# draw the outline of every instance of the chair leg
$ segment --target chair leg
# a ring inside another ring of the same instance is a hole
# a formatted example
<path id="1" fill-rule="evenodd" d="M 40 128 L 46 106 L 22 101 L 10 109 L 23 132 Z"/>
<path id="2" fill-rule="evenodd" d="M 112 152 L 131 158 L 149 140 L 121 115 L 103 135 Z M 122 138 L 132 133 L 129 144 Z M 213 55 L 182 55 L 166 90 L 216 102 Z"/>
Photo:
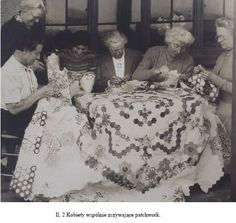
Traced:
<path id="1" fill-rule="evenodd" d="M 5 149 L 1 150 L 1 158 L 7 159 L 6 164 L 6 166 L 4 168 L 1 164 L 1 175 L 5 177 L 9 177 L 11 178 L 14 171 L 18 156 L 18 149 L 16 149 L 20 146 L 21 142 L 21 139 L 17 137 L 9 135 L 2 135 L 1 138 L 1 147 Z"/>

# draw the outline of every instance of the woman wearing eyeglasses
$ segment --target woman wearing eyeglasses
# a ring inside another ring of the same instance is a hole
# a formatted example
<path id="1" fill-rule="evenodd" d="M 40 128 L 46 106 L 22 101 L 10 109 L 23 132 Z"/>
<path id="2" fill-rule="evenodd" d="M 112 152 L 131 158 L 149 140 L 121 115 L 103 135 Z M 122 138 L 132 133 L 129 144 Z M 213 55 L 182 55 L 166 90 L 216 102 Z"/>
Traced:
<path id="1" fill-rule="evenodd" d="M 44 4 L 42 0 L 20 0 L 19 9 L 18 13 L 2 26 L 1 35 L 2 40 L 1 41 L 1 66 L 3 66 L 8 59 L 12 56 L 16 48 L 17 42 L 22 41 L 26 38 L 37 39 L 41 38 L 43 35 L 43 31 L 42 26 L 39 22 L 40 18 L 44 15 L 45 9 Z M 36 60 L 32 66 L 37 78 L 39 84 L 41 85 L 47 83 L 46 73 L 44 64 L 40 60 Z"/>
<path id="2" fill-rule="evenodd" d="M 224 124 L 229 134 L 231 135 L 231 119 L 232 97 L 232 81 L 233 73 L 232 75 L 233 59 L 233 22 L 230 18 L 222 17 L 217 19 L 215 23 L 216 27 L 217 41 L 222 46 L 223 51 L 216 61 L 216 65 L 212 71 L 208 71 L 200 65 L 195 68 L 197 71 L 201 70 L 202 72 L 203 78 L 209 80 L 219 87 L 220 91 L 219 102 L 216 111 L 221 120 Z"/>
<path id="3" fill-rule="evenodd" d="M 133 79 L 142 81 L 163 82 L 168 78 L 167 72 L 162 70 L 176 70 L 180 74 L 182 78 L 186 78 L 193 73 L 192 72 L 194 64 L 193 59 L 185 50 L 194 42 L 194 38 L 190 32 L 184 28 L 180 26 L 176 26 L 166 31 L 165 37 L 165 41 L 166 45 L 164 46 L 157 46 L 149 48 L 133 75 Z"/>

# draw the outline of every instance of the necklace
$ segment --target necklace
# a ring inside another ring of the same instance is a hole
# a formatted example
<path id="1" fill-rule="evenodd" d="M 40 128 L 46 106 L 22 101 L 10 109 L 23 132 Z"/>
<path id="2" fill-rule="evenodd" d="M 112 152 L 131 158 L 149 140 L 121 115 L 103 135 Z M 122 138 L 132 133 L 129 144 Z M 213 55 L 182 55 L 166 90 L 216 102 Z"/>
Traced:
<path id="1" fill-rule="evenodd" d="M 23 21 L 21 17 L 19 11 L 17 15 L 15 15 L 15 17 L 16 21 L 22 23 Z"/>

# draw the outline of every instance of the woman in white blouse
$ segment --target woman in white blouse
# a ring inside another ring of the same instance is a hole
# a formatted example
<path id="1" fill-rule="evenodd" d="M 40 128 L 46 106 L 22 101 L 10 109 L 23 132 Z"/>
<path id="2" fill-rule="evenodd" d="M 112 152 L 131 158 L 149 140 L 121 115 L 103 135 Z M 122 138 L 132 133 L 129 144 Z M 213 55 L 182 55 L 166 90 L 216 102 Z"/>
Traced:
<path id="1" fill-rule="evenodd" d="M 43 87 L 38 89 L 37 80 L 33 71 L 31 67 L 35 60 L 40 58 L 40 54 L 43 47 L 42 41 L 34 40 L 34 41 L 25 37 L 24 40 L 18 42 L 16 49 L 14 53 L 8 60 L 4 65 L 1 70 L 1 79 L 2 83 L 1 90 L 1 112 L 2 130 L 7 132 L 21 137 L 24 135 L 24 131 L 31 119 L 34 111 L 36 102 L 40 99 L 46 97 L 50 96 L 54 94 L 52 85 L 49 84 Z"/>

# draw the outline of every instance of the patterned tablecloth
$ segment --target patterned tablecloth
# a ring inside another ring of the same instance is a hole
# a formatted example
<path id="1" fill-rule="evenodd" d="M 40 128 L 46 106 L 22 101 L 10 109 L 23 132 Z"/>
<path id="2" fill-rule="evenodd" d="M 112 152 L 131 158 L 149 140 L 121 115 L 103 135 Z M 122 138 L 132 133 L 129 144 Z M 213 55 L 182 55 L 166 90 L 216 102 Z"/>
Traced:
<path id="1" fill-rule="evenodd" d="M 92 127 L 91 138 L 89 141 L 87 136 L 81 134 L 78 140 L 80 144 L 81 149 L 86 152 L 85 162 L 88 166 L 104 176 L 107 180 L 129 189 L 134 189 L 143 193 L 167 184 L 166 190 L 177 190 L 181 188 L 185 195 L 189 195 L 189 187 L 198 182 L 203 191 L 207 192 L 210 187 L 223 175 L 223 169 L 230 156 L 230 141 L 220 120 L 212 111 L 212 107 L 202 98 L 195 94 L 189 93 L 181 89 L 168 89 L 164 91 L 148 91 L 142 90 L 130 92 L 123 92 L 96 94 L 90 94 L 76 99 L 76 104 L 77 110 L 82 111 L 86 113 Z"/>
<path id="2" fill-rule="evenodd" d="M 40 100 L 31 122 L 26 130 L 20 151 L 16 167 L 10 186 L 13 190 L 26 200 L 37 200 L 39 196 L 57 201 L 171 201 L 182 200 L 185 195 L 189 195 L 189 187 L 198 182 L 205 193 L 223 174 L 223 169 L 230 156 L 230 141 L 226 134 L 225 130 L 218 117 L 214 115 L 208 103 L 199 96 L 180 89 L 168 89 L 164 91 L 144 90 L 133 90 L 129 92 L 110 91 L 110 93 L 96 94 L 88 94 L 75 99 L 77 109 L 65 98 L 52 98 Z"/>

